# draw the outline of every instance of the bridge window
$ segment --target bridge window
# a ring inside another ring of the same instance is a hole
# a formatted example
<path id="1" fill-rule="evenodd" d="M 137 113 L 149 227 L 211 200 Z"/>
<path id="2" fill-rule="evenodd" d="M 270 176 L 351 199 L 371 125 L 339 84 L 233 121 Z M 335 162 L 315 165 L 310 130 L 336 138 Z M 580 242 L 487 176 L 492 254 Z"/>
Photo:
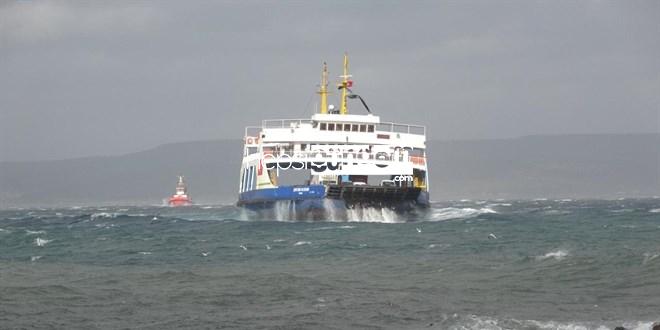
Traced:
<path id="1" fill-rule="evenodd" d="M 357 132 L 359 129 L 359 125 L 355 124 L 352 125 L 352 130 L 353 132 Z"/>
<path id="2" fill-rule="evenodd" d="M 374 125 L 368 125 L 368 132 L 374 132 Z"/>
<path id="3" fill-rule="evenodd" d="M 360 125 L 360 132 L 366 132 L 366 125 L 362 124 L 364 125 Z"/>
<path id="4" fill-rule="evenodd" d="M 344 131 L 350 131 L 351 129 L 351 124 L 344 124 Z"/>
<path id="5" fill-rule="evenodd" d="M 326 123 L 320 123 L 320 130 L 326 130 Z"/>
<path id="6" fill-rule="evenodd" d="M 333 123 L 328 123 L 328 131 L 334 131 L 335 129 L 335 124 Z"/>

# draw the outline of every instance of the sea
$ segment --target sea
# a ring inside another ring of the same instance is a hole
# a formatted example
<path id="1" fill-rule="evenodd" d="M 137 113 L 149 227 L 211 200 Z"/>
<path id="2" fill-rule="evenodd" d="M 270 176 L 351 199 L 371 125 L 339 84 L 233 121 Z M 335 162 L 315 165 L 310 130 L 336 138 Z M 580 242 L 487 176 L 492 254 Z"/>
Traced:
<path id="1" fill-rule="evenodd" d="M 653 323 L 660 321 L 660 198 L 607 200 L 470 200 L 434 202 L 428 210 L 399 215 L 389 210 L 368 209 L 354 210 L 347 218 L 322 221 L 291 221 L 286 206 L 273 219 L 264 218 L 232 205 L 203 205 L 174 208 L 162 206 L 124 206 L 41 208 L 6 208 L 0 211 L 0 329 L 616 329 L 651 329 Z"/>

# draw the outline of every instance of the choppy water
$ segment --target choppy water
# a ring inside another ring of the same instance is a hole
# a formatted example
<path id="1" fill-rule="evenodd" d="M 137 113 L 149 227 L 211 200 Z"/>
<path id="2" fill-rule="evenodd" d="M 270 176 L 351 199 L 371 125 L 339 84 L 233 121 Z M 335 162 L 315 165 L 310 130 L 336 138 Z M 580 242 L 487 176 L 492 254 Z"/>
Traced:
<path id="1" fill-rule="evenodd" d="M 270 221 L 256 218 L 232 206 L 204 206 L 185 208 L 149 207 L 127 207 L 0 210 L 0 328 L 129 328 L 162 329 L 188 328 L 285 329 L 613 329 L 616 325 L 634 329 L 650 329 L 652 321 L 660 321 L 660 199 L 603 201 L 466 201 L 434 204 L 429 212 L 403 218 L 387 212 L 359 209 L 349 221 L 305 222 Z"/>

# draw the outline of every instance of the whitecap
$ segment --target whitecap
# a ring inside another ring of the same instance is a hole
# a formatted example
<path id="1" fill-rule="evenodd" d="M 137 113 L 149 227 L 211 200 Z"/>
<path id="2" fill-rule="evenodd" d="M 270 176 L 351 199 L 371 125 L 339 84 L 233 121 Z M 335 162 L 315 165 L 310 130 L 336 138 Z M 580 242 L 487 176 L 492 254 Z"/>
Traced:
<path id="1" fill-rule="evenodd" d="M 485 316 L 470 315 L 468 316 L 461 316 L 454 314 L 448 317 L 453 320 L 455 324 L 449 326 L 446 328 L 455 329 L 487 329 L 491 330 L 510 329 L 519 329 L 560 330 L 586 330 L 590 329 L 601 330 L 606 330 L 611 329 L 617 326 L 622 326 L 626 329 L 637 330 L 647 330 L 651 328 L 653 322 L 647 322 L 637 321 L 627 322 L 623 321 L 615 322 L 610 321 L 608 325 L 602 324 L 599 322 L 580 322 L 548 321 L 508 319 L 501 319 Z"/>
<path id="2" fill-rule="evenodd" d="M 151 255 L 152 253 L 153 252 L 145 251 L 142 251 L 138 252 L 138 254 L 145 255 Z"/>
<path id="3" fill-rule="evenodd" d="M 655 208 L 657 209 L 652 209 L 648 211 L 651 213 L 660 213 L 660 208 Z"/>
<path id="4" fill-rule="evenodd" d="M 114 218 L 118 215 L 115 213 L 100 212 L 98 213 L 94 213 L 91 215 L 90 216 L 90 220 L 93 221 L 99 218 Z"/>
<path id="5" fill-rule="evenodd" d="M 46 232 L 42 230 L 35 231 L 27 230 L 26 229 L 26 234 L 29 235 L 33 235 L 46 234 Z"/>
<path id="6" fill-rule="evenodd" d="M 47 244 L 53 240 L 48 240 L 44 239 L 37 237 L 34 242 L 36 246 L 42 247 L 46 245 Z"/>
<path id="7" fill-rule="evenodd" d="M 96 223 L 95 227 L 105 229 L 110 229 L 117 226 L 118 225 L 113 224 L 101 223 L 97 224 Z"/>
<path id="8" fill-rule="evenodd" d="M 348 209 L 346 212 L 349 222 L 373 222 L 392 223 L 396 223 L 400 222 L 397 213 L 393 210 L 388 208 L 370 207 L 356 207 Z"/>
<path id="9" fill-rule="evenodd" d="M 551 210 L 553 209 L 542 212 L 547 215 L 567 215 L 572 213 L 571 211 L 565 210 Z"/>
<path id="10" fill-rule="evenodd" d="M 488 204 L 487 207 L 491 207 L 504 206 L 512 206 L 512 204 L 510 203 L 494 203 L 492 204 Z"/>
<path id="11" fill-rule="evenodd" d="M 490 208 L 473 209 L 475 208 L 460 208 L 448 207 L 450 208 L 445 208 L 433 210 L 432 214 L 429 220 L 432 221 L 440 221 L 454 219 L 463 219 L 475 217 L 482 214 L 493 214 L 498 213 Z"/>
<path id="12" fill-rule="evenodd" d="M 311 245 L 311 242 L 309 241 L 299 241 L 295 243 L 294 246 L 310 245 Z"/>
<path id="13" fill-rule="evenodd" d="M 538 256 L 537 255 L 536 260 L 542 261 L 540 260 L 545 260 L 551 258 L 555 259 L 556 260 L 561 260 L 567 257 L 570 254 L 565 250 L 560 250 L 562 249 L 554 251 L 549 252 L 542 256 Z"/>
<path id="14" fill-rule="evenodd" d="M 645 265 L 657 258 L 660 257 L 660 254 L 656 253 L 653 253 L 645 252 L 643 255 L 644 258 L 642 264 Z"/>
<path id="15" fill-rule="evenodd" d="M 627 213 L 632 212 L 635 210 L 633 209 L 625 208 L 623 209 L 609 210 L 609 212 L 614 213 Z"/>
<path id="16" fill-rule="evenodd" d="M 30 261 L 33 262 L 34 262 L 42 258 L 42 256 L 31 256 Z"/>

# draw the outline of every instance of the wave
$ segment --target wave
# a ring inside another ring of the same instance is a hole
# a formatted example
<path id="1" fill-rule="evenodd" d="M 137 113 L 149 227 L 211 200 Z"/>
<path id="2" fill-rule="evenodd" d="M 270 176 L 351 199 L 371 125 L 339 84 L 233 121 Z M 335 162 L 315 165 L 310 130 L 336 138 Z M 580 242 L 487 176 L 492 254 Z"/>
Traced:
<path id="1" fill-rule="evenodd" d="M 562 260 L 568 256 L 570 256 L 569 255 L 568 251 L 559 249 L 561 250 L 558 250 L 549 252 L 544 255 L 541 256 L 537 256 L 535 259 L 540 261 L 552 258 L 553 259 L 558 260 Z"/>
<path id="2" fill-rule="evenodd" d="M 95 221 L 96 219 L 103 218 L 115 218 L 119 215 L 116 213 L 98 212 L 99 213 L 94 213 L 89 216 L 90 220 L 91 221 Z"/>
<path id="3" fill-rule="evenodd" d="M 393 210 L 386 208 L 364 207 L 356 207 L 347 210 L 347 220 L 351 222 L 373 222 L 392 223 L 396 223 L 401 222 L 397 213 Z"/>
<path id="4" fill-rule="evenodd" d="M 35 235 L 46 234 L 46 232 L 42 230 L 35 231 L 27 230 L 26 231 L 26 235 Z"/>
<path id="5" fill-rule="evenodd" d="M 492 207 L 503 206 L 508 207 L 513 205 L 510 203 L 501 203 L 499 202 L 497 203 L 488 204 L 487 207 Z"/>
<path id="6" fill-rule="evenodd" d="M 636 211 L 633 209 L 627 208 L 622 209 L 608 210 L 608 212 L 613 213 L 628 213 Z"/>
<path id="7" fill-rule="evenodd" d="M 541 212 L 546 215 L 567 215 L 572 213 L 571 211 L 565 210 L 558 210 L 551 209 Z"/>
<path id="8" fill-rule="evenodd" d="M 643 254 L 644 259 L 643 260 L 642 265 L 646 265 L 650 262 L 659 257 L 660 257 L 660 253 L 651 253 L 647 252 Z"/>
<path id="9" fill-rule="evenodd" d="M 614 329 L 618 327 L 622 327 L 628 330 L 649 330 L 653 326 L 653 322 L 639 321 L 610 321 L 606 324 L 601 321 L 591 322 L 587 321 L 583 322 L 559 321 L 520 320 L 516 319 L 500 319 L 492 317 L 471 315 L 467 316 L 460 316 L 456 314 L 445 318 L 437 324 L 429 324 L 435 329 L 481 329 L 497 330 L 510 329 L 527 329 L 550 330 L 565 330 Z"/>
<path id="10" fill-rule="evenodd" d="M 492 209 L 487 207 L 478 209 L 472 208 L 458 208 L 450 207 L 448 208 L 436 209 L 432 210 L 432 214 L 428 220 L 431 221 L 440 221 L 456 219 L 461 219 L 472 218 L 478 216 L 482 214 L 496 214 L 497 212 Z"/>
<path id="11" fill-rule="evenodd" d="M 34 242 L 38 247 L 42 247 L 51 242 L 53 240 L 48 240 L 37 237 Z"/>

